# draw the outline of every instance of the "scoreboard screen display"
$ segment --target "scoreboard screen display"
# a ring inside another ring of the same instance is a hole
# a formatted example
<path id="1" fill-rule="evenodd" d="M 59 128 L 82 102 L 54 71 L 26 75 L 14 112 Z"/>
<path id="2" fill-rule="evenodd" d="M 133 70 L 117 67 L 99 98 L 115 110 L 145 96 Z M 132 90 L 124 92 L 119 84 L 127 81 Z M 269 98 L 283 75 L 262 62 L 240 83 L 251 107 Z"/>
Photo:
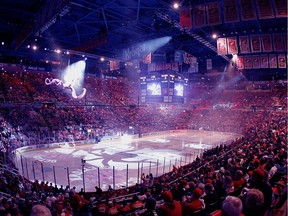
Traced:
<path id="1" fill-rule="evenodd" d="M 161 95 L 161 83 L 159 82 L 149 82 L 151 83 L 147 83 L 147 95 Z"/>
<path id="2" fill-rule="evenodd" d="M 183 98 L 184 88 L 184 87 L 182 83 L 175 83 L 174 88 L 174 95 L 177 96 L 182 96 Z"/>

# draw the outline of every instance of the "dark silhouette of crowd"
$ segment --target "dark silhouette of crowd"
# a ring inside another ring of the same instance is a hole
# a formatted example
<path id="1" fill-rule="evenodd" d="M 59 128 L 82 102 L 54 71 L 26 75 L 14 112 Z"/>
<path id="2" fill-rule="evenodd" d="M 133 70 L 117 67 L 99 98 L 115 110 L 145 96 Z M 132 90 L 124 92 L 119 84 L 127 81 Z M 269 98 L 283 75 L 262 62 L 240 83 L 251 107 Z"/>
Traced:
<path id="1" fill-rule="evenodd" d="M 270 82 L 268 87 L 262 84 L 258 86 L 244 85 L 228 91 L 217 91 L 199 100 L 199 95 L 190 94 L 187 105 L 175 104 L 148 105 L 138 104 L 138 90 L 137 83 L 131 83 L 127 80 L 104 80 L 92 77 L 86 77 L 87 95 L 85 101 L 74 101 L 56 86 L 44 86 L 44 74 L 17 72 L 13 73 L 3 73 L 0 80 L 1 86 L 0 97 L 3 102 L 0 111 L 1 133 L 0 147 L 1 153 L 0 194 L 0 215 L 24 216 L 29 215 L 51 215 L 56 216 L 117 215 L 166 216 L 189 215 L 234 216 L 238 215 L 253 216 L 285 214 L 287 194 L 287 97 L 286 86 L 281 83 Z M 104 137 L 128 132 L 129 125 L 134 127 L 133 133 L 146 133 L 161 130 L 184 129 L 224 131 L 241 133 L 242 137 L 204 152 L 202 157 L 198 157 L 189 164 L 173 168 L 170 172 L 154 177 L 149 173 L 143 173 L 141 183 L 123 190 L 114 190 L 110 187 L 107 191 L 102 191 L 101 187 L 95 187 L 95 193 L 86 193 L 82 190 L 76 191 L 75 187 L 58 187 L 48 182 L 35 181 L 31 182 L 20 175 L 8 156 L 12 150 L 22 146 L 48 142 L 59 142 L 72 140 L 100 139 Z M 55 73 L 48 76 L 54 77 Z"/>

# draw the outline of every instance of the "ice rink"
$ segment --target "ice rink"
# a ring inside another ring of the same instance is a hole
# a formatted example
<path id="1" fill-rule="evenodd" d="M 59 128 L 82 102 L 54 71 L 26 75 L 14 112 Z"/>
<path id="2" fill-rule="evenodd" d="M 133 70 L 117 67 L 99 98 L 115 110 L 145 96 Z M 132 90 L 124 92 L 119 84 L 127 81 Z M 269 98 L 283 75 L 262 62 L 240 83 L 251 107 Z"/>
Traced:
<path id="1" fill-rule="evenodd" d="M 77 146 L 70 145 L 54 148 L 37 149 L 16 154 L 18 167 L 21 174 L 32 181 L 37 178 L 40 181 L 48 181 L 56 184 L 65 186 L 76 187 L 76 191 L 80 191 L 81 188 L 85 188 L 85 191 L 91 192 L 95 191 L 95 186 L 100 186 L 104 191 L 110 185 L 116 189 L 127 187 L 141 182 L 141 173 L 147 174 L 151 173 L 155 176 L 159 176 L 167 172 L 171 171 L 173 165 L 179 166 L 192 162 L 197 156 L 202 154 L 205 149 L 209 149 L 223 143 L 234 139 L 240 135 L 228 133 L 201 131 L 171 131 L 171 132 L 131 139 L 126 136 L 119 140 L 115 141 L 102 141 L 96 144 L 76 145 Z"/>

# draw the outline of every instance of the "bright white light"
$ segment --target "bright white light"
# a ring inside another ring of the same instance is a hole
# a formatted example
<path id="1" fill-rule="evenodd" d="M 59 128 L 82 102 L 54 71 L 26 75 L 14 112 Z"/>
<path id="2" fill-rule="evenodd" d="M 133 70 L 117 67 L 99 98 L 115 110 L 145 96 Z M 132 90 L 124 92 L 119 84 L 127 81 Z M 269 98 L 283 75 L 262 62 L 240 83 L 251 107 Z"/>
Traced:
<path id="1" fill-rule="evenodd" d="M 35 44 L 32 48 L 33 50 L 37 50 L 37 46 Z"/>
<path id="2" fill-rule="evenodd" d="M 86 65 L 85 61 L 81 60 L 83 61 L 79 61 L 68 66 L 67 67 L 64 71 L 64 77 L 65 85 L 69 86 L 70 85 L 74 87 L 74 88 L 78 86 L 80 87 L 82 82 L 83 82 L 84 74 L 85 69 Z"/>
<path id="3" fill-rule="evenodd" d="M 214 33 L 212 36 L 213 39 L 216 39 L 217 38 L 217 34 Z"/>
<path id="4" fill-rule="evenodd" d="M 28 50 L 30 47 L 30 45 L 27 45 Z"/>
<path id="5" fill-rule="evenodd" d="M 177 83 L 176 82 L 174 87 L 175 91 L 175 95 L 178 96 L 183 96 L 183 90 L 184 92 L 183 84 Z"/>
<path id="6" fill-rule="evenodd" d="M 101 57 L 100 60 L 103 61 L 105 60 L 104 57 Z"/>
<path id="7" fill-rule="evenodd" d="M 55 52 L 58 54 L 61 52 L 60 49 L 56 49 Z"/>
<path id="8" fill-rule="evenodd" d="M 180 5 L 178 4 L 180 3 L 176 2 L 173 4 L 173 8 L 175 9 L 178 9 Z"/>
<path id="9" fill-rule="evenodd" d="M 65 53 L 68 55 L 71 53 L 68 51 Z"/>
<path id="10" fill-rule="evenodd" d="M 44 48 L 45 52 L 47 49 L 48 48 Z"/>
<path id="11" fill-rule="evenodd" d="M 232 62 L 233 60 L 235 62 L 236 61 L 238 57 L 237 54 L 233 54 Z"/>
<path id="12" fill-rule="evenodd" d="M 3 45 L 6 43 L 4 42 L 0 43 Z"/>

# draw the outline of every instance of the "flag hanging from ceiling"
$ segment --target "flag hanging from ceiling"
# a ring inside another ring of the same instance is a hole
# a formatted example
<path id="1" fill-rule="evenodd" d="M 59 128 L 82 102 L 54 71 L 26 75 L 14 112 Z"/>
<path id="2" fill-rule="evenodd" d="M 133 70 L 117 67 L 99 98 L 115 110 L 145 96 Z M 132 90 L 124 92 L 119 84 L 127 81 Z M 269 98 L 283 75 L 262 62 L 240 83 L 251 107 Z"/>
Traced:
<path id="1" fill-rule="evenodd" d="M 270 0 L 258 0 L 256 1 L 257 5 L 258 13 L 258 17 L 261 19 L 274 18 L 274 14 L 271 3 L 270 4 Z"/>
<path id="2" fill-rule="evenodd" d="M 247 36 L 239 36 L 239 43 L 240 53 L 250 53 L 250 48 L 249 37 Z"/>
<path id="3" fill-rule="evenodd" d="M 206 17 L 205 6 L 198 6 L 193 8 L 193 15 L 194 27 L 199 28 L 197 27 L 202 27 L 206 25 Z"/>
<path id="4" fill-rule="evenodd" d="M 278 54 L 278 67 L 281 68 L 286 68 L 287 67 L 285 54 Z"/>
<path id="5" fill-rule="evenodd" d="M 239 15 L 238 8 L 236 4 L 236 0 L 223 0 L 224 12 L 224 21 L 227 22 L 238 22 L 239 20 Z"/>
<path id="6" fill-rule="evenodd" d="M 237 38 L 235 37 L 229 37 L 228 39 L 227 37 L 228 50 L 228 54 L 237 54 L 238 52 L 237 42 Z"/>
<path id="7" fill-rule="evenodd" d="M 227 53 L 227 47 L 226 38 L 218 38 L 217 41 L 217 51 L 218 55 L 226 55 Z"/>
<path id="8" fill-rule="evenodd" d="M 188 29 L 192 28 L 191 10 L 190 8 L 186 9 L 183 9 L 180 13 L 180 24 L 182 28 Z"/>
<path id="9" fill-rule="evenodd" d="M 244 62 L 243 57 L 239 56 L 238 56 L 237 61 L 237 65 L 238 69 L 244 69 L 244 63 L 243 60 Z"/>
<path id="10" fill-rule="evenodd" d="M 251 56 L 245 56 L 244 59 L 244 65 L 245 69 L 252 69 L 252 61 Z"/>
<path id="11" fill-rule="evenodd" d="M 260 35 L 251 35 L 250 37 L 251 47 L 251 51 L 254 53 L 261 52 L 261 46 L 260 39 Z"/>
<path id="12" fill-rule="evenodd" d="M 212 25 L 216 25 L 221 23 L 220 11 L 219 4 L 218 2 L 216 2 L 208 4 L 207 9 L 207 18 L 208 24 Z"/>
<path id="13" fill-rule="evenodd" d="M 276 55 L 274 54 L 270 54 L 269 57 L 269 67 L 272 68 L 277 68 L 277 64 Z"/>
<path id="14" fill-rule="evenodd" d="M 252 20 L 256 19 L 256 15 L 254 5 L 252 0 L 240 0 L 241 17 L 242 20 Z"/>
<path id="15" fill-rule="evenodd" d="M 152 63 L 151 62 L 152 56 L 151 52 L 149 53 L 144 57 L 143 62 L 143 63 L 148 64 Z"/>
<path id="16" fill-rule="evenodd" d="M 282 17 L 288 18 L 287 17 L 287 0 L 274 0 L 274 3 L 276 15 L 277 18 Z"/>
<path id="17" fill-rule="evenodd" d="M 211 70 L 212 68 L 212 59 L 207 59 L 206 62 L 206 66 L 207 70 Z"/>
<path id="18" fill-rule="evenodd" d="M 271 35 L 269 34 L 264 34 L 261 36 L 262 42 L 263 53 L 264 52 L 271 52 L 273 51 L 272 42 Z"/>
<path id="19" fill-rule="evenodd" d="M 261 68 L 268 68 L 268 55 L 261 55 L 260 58 L 261 66 L 260 64 Z"/>
<path id="20" fill-rule="evenodd" d="M 253 68 L 255 69 L 259 69 L 260 67 L 260 58 L 257 54 L 256 56 L 253 56 L 252 60 L 253 58 Z"/>
<path id="21" fill-rule="evenodd" d="M 119 65 L 119 60 L 110 60 L 110 71 L 117 70 L 120 68 Z"/>

